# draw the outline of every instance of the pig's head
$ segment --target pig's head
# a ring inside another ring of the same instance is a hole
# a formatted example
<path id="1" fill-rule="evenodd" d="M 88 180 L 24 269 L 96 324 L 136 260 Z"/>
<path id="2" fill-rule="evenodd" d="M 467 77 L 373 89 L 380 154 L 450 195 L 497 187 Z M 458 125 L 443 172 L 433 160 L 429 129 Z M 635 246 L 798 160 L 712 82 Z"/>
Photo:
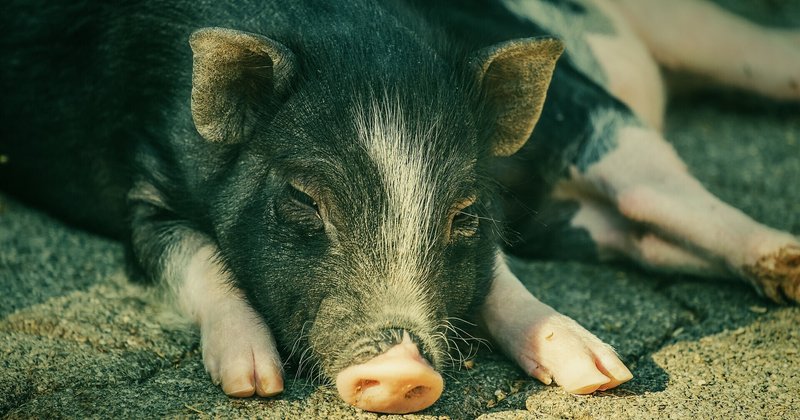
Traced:
<path id="1" fill-rule="evenodd" d="M 444 384 L 437 371 L 446 365 L 456 332 L 452 321 L 472 317 L 491 283 L 496 253 L 489 168 L 492 157 L 512 155 L 527 141 L 539 116 L 561 43 L 553 39 L 518 40 L 480 50 L 456 69 L 417 44 L 392 53 L 403 57 L 405 65 L 389 57 L 375 62 L 378 52 L 362 46 L 351 47 L 346 58 L 305 54 L 258 35 L 214 28 L 197 31 L 190 40 L 194 55 L 192 114 L 198 132 L 206 141 L 223 146 L 231 163 L 213 195 L 211 217 L 222 258 L 253 307 L 264 317 L 289 359 L 318 371 L 325 380 L 335 383 L 345 401 L 371 411 L 406 412 L 421 410 L 437 400 Z"/>

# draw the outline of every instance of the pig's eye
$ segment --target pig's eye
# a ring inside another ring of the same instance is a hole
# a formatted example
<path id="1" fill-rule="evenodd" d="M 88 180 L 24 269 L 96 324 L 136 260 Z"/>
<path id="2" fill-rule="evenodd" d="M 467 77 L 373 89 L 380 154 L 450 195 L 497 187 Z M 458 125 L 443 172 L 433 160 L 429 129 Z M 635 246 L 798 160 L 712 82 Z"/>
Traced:
<path id="1" fill-rule="evenodd" d="M 322 220 L 321 219 L 318 203 L 310 196 L 299 189 L 289 184 L 289 194 L 291 198 L 297 205 L 312 214 L 318 219 Z"/>
<path id="2" fill-rule="evenodd" d="M 459 236 L 471 236 L 476 233 L 479 223 L 479 218 L 477 215 L 475 205 L 471 204 L 462 208 L 454 213 L 451 223 L 451 238 Z"/>

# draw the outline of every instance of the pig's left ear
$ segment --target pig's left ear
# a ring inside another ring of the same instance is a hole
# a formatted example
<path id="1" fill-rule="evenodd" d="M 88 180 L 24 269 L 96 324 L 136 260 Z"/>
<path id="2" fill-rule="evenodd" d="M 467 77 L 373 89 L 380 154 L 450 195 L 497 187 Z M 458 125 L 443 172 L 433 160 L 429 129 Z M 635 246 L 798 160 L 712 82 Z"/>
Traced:
<path id="1" fill-rule="evenodd" d="M 272 99 L 286 92 L 295 68 L 294 56 L 289 49 L 277 42 L 260 35 L 223 28 L 204 28 L 194 32 L 189 40 L 193 54 L 191 109 L 194 122 L 199 133 L 206 139 L 214 142 L 237 143 L 247 136 L 259 106 L 264 106 Z"/>
<path id="2" fill-rule="evenodd" d="M 552 38 L 531 38 L 513 40 L 488 47 L 478 51 L 471 61 L 471 65 L 475 68 L 480 88 L 495 124 L 491 133 L 489 134 L 493 153 L 497 156 L 509 156 L 516 152 L 527 142 L 540 116 L 556 62 L 564 50 L 563 42 Z"/>

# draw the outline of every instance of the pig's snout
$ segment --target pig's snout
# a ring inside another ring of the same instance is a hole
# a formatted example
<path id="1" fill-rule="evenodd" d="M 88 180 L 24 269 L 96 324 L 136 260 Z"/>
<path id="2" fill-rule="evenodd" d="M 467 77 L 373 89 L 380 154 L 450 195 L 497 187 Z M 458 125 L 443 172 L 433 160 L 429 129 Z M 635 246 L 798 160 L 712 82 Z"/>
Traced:
<path id="1" fill-rule="evenodd" d="M 369 411 L 385 413 L 403 414 L 418 411 L 428 407 L 438 400 L 443 390 L 443 379 L 421 355 L 417 346 L 411 339 L 408 333 L 404 331 L 402 341 L 384 353 L 362 364 L 350 366 L 340 372 L 336 378 L 337 389 L 342 399 L 353 406 Z"/>

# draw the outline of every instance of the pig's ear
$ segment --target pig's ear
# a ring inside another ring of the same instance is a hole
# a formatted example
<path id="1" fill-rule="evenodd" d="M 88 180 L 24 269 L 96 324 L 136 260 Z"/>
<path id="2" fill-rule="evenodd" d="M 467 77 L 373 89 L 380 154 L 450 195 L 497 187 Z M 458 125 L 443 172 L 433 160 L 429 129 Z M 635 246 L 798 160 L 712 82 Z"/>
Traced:
<path id="1" fill-rule="evenodd" d="M 194 122 L 199 133 L 206 139 L 214 142 L 237 143 L 247 136 L 259 106 L 263 106 L 276 97 L 286 92 L 295 68 L 295 61 L 292 52 L 282 44 L 260 35 L 223 28 L 204 28 L 194 32 L 189 40 L 193 55 L 191 109 Z"/>
<path id="2" fill-rule="evenodd" d="M 480 88 L 494 120 L 493 131 L 489 134 L 493 152 L 497 156 L 510 156 L 521 148 L 528 140 L 540 116 L 556 62 L 564 50 L 563 42 L 552 38 L 531 38 L 513 40 L 488 47 L 478 51 L 471 61 L 471 65 L 475 68 Z"/>

